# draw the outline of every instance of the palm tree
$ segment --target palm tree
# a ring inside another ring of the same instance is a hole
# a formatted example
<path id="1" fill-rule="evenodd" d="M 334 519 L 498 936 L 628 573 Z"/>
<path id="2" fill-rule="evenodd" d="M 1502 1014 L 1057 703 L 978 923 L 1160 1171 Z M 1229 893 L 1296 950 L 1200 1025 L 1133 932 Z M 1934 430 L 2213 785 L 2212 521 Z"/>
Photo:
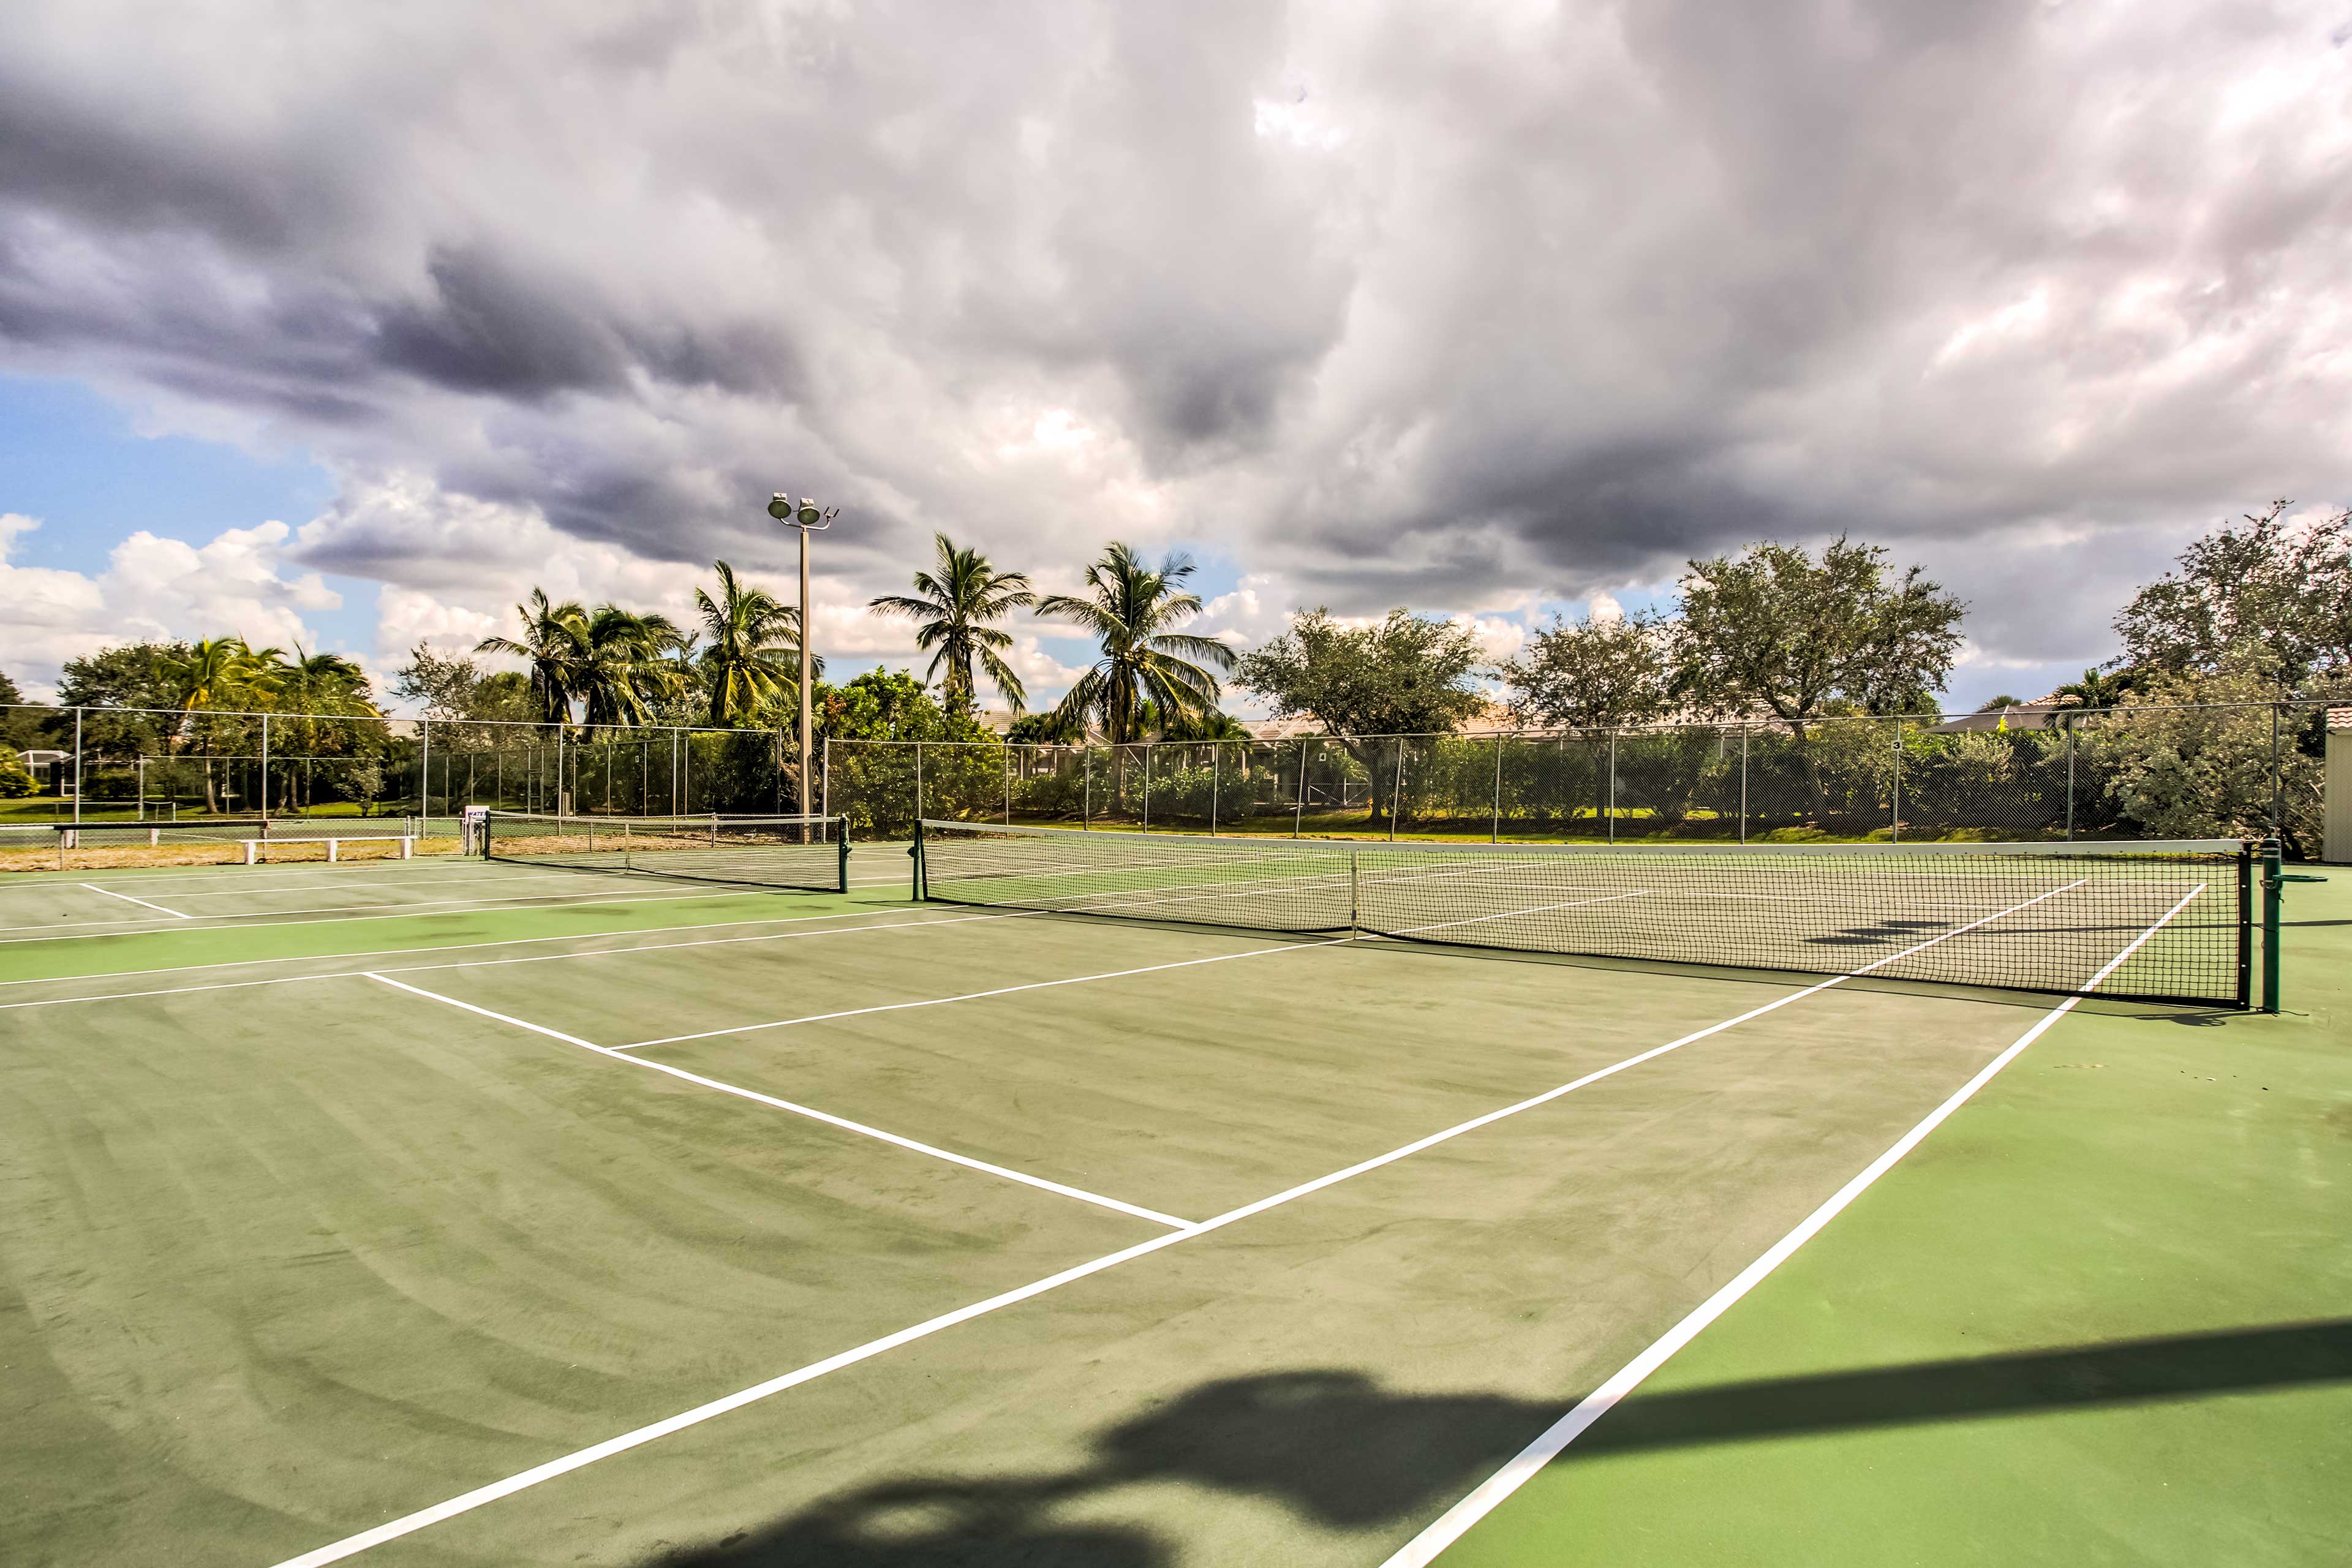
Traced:
<path id="1" fill-rule="evenodd" d="M 2083 712 L 2095 708 L 2116 708 L 2141 682 L 2139 670 L 2116 670 L 2110 675 L 2102 675 L 2096 670 L 2084 670 L 2081 680 L 2058 686 L 2058 711 L 2048 717 L 2052 724 L 2072 724 Z"/>
<path id="2" fill-rule="evenodd" d="M 1038 602 L 1025 573 L 999 571 L 974 548 L 957 548 L 942 531 L 934 535 L 938 569 L 914 574 L 915 595 L 882 595 L 870 601 L 870 610 L 916 622 L 918 648 L 934 653 L 926 675 L 937 678 L 950 710 L 969 714 L 975 701 L 973 666 L 976 659 L 1017 714 L 1025 701 L 1025 687 L 1001 655 L 1014 643 L 1011 635 L 992 626 L 1013 611 Z"/>
<path id="3" fill-rule="evenodd" d="M 191 645 L 185 656 L 166 659 L 163 669 L 172 685 L 181 712 L 217 707 L 233 694 L 247 689 L 260 671 L 260 659 L 241 637 L 231 636 L 202 640 Z M 273 656 L 279 650 L 266 650 Z"/>
<path id="4" fill-rule="evenodd" d="M 677 626 L 663 615 L 634 613 L 609 603 L 598 606 L 586 624 L 574 680 L 577 692 L 584 700 L 583 721 L 590 726 L 634 725 L 650 721 L 649 700 L 665 679 L 666 655 L 685 640 Z"/>
<path id="5" fill-rule="evenodd" d="M 731 727 L 750 721 L 754 715 L 774 704 L 786 683 L 796 681 L 799 652 L 799 612 L 763 589 L 741 583 L 728 562 L 715 562 L 720 591 L 717 600 L 699 587 L 696 591 L 697 610 L 709 645 L 698 660 L 709 697 L 709 718 L 713 726 Z M 821 661 L 813 661 L 813 669 L 821 668 Z"/>
<path id="6" fill-rule="evenodd" d="M 327 758 L 343 759 L 328 774 L 347 792 L 367 773 L 385 740 L 381 725 L 338 723 L 337 717 L 363 720 L 381 718 L 364 672 L 354 660 L 334 652 L 309 653 L 298 642 L 289 659 L 278 648 L 259 650 L 255 658 L 267 661 L 267 672 L 255 683 L 283 713 L 277 730 L 278 752 L 299 760 L 272 773 L 269 790 L 289 810 L 300 810 L 310 805 L 317 780 L 317 763 Z M 367 802 L 373 794 L 350 795 Z"/>
<path id="7" fill-rule="evenodd" d="M 1135 740 L 1139 702 L 1149 700 L 1161 715 L 1201 718 L 1215 707 L 1221 689 L 1218 679 L 1196 659 L 1223 670 L 1235 663 L 1234 652 L 1221 641 L 1172 631 L 1203 607 L 1198 595 L 1181 587 L 1196 569 L 1188 556 L 1173 552 L 1156 569 L 1149 567 L 1129 544 L 1115 542 L 1086 571 L 1090 597 L 1054 595 L 1038 602 L 1038 614 L 1073 619 L 1101 644 L 1102 657 L 1074 686 L 1056 709 L 1056 719 L 1079 723 L 1091 714 L 1099 717 L 1108 740 L 1118 744 Z"/>
<path id="8" fill-rule="evenodd" d="M 534 586 L 528 601 L 516 606 L 524 631 L 521 640 L 492 636 L 478 642 L 475 651 L 509 654 L 530 661 L 531 686 L 544 721 L 552 723 L 569 722 L 572 700 L 577 695 L 588 643 L 588 616 L 578 601 L 551 604 L 543 589 Z"/>

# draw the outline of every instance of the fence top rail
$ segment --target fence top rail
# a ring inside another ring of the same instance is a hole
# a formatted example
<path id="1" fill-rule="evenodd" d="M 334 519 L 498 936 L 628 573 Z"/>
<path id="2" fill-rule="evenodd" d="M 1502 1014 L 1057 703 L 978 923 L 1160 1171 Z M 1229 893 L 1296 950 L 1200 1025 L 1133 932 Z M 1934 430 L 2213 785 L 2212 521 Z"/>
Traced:
<path id="1" fill-rule="evenodd" d="M 605 736 L 614 734 L 768 735 L 782 733 L 786 727 L 735 727 L 649 724 L 590 724 L 580 721 L 436 718 L 376 713 L 328 713 L 272 710 L 228 710 L 206 707 L 189 709 L 131 708 L 94 704 L 75 705 L 18 703 L 0 705 L 0 712 L 20 711 L 59 716 L 152 717 L 176 721 L 213 719 L 244 719 L 386 725 L 406 727 L 497 728 Z"/>
<path id="2" fill-rule="evenodd" d="M 1752 843 L 1686 843 L 1637 838 L 1616 844 L 1508 844 L 1407 841 L 1393 847 L 1415 852 L 1508 857 L 1663 855 L 1883 856 L 1888 857 L 1988 855 L 2056 858 L 2122 858 L 2157 856 L 2236 856 L 2250 853 L 2253 840 L 2216 838 L 2160 840 L 2042 840 L 2014 842 L 1934 841 L 1818 844 Z M 1390 843 L 1320 837 L 1267 839 L 1253 836 L 1224 837 L 1193 834 L 1145 834 L 1132 831 L 1010 825 L 991 821 L 924 818 L 919 825 L 923 833 L 977 834 L 1091 843 L 1131 839 L 1163 849 L 1173 844 L 1218 847 L 1211 850 L 1279 857 L 1293 844 L 1324 848 L 1390 850 Z"/>

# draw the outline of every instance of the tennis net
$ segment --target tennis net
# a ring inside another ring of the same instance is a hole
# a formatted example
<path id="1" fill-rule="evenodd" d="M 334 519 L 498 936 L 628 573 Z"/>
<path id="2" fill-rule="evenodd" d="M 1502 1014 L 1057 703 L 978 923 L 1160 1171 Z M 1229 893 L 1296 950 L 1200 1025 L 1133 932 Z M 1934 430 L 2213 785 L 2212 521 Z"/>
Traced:
<path id="1" fill-rule="evenodd" d="M 483 851 L 491 859 L 576 869 L 641 873 L 701 881 L 772 889 L 846 892 L 848 851 L 842 818 L 813 816 L 596 818 L 491 811 L 483 823 Z"/>
<path id="2" fill-rule="evenodd" d="M 2244 1006 L 2250 999 L 2252 862 L 2248 847 L 2233 840 L 2005 845 L 1963 844 L 1718 847 L 1360 845 L 1339 841 L 1237 839 L 924 821 L 919 833 L 919 895 L 940 901 L 1305 934 L 1345 934 L 1525 952 L 1830 974 L 1864 973 L 1899 979 L 2079 994 L 2102 968 L 2129 950 L 2099 994 Z"/>

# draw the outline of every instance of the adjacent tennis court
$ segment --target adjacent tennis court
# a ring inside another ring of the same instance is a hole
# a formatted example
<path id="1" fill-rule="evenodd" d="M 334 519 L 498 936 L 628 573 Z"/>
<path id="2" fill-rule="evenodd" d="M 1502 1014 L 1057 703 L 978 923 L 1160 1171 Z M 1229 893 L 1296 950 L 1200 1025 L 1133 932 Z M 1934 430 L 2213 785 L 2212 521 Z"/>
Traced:
<path id="1" fill-rule="evenodd" d="M 1690 1561 L 1687 1531 L 1645 1550 L 1619 1513 L 1495 1478 L 1672 1349 L 1793 1311 L 1771 1269 L 1818 1229 L 1792 1279 L 1890 1204 L 1918 1201 L 1908 1157 L 2003 1118 L 2032 1055 L 2090 1029 L 2127 1074 L 2189 1057 L 2274 1066 L 2279 1100 L 2214 1114 L 2324 1126 L 2330 1093 L 2307 1016 L 2263 1017 L 2259 871 L 2237 844 L 1893 855 L 1411 851 L 926 826 L 919 863 L 900 845 L 842 846 L 835 825 L 675 819 L 590 826 L 518 815 L 490 822 L 483 856 L 22 875 L 0 882 L 0 1359 L 9 1369 L 0 1534 L 11 1563 L 1129 1564 L 1422 1563 L 1450 1543 L 1495 1561 Z M 2344 1401 L 2340 1331 L 2281 1375 L 2229 1387 L 2244 1432 L 2261 1398 Z M 2303 1188 L 2270 1194 L 2262 1254 L 2301 1258 L 2341 1202 Z M 1902 1292 L 1867 1250 L 1843 1255 L 1830 1292 Z M 2305 1265 L 2233 1313 L 2305 1319 Z M 1750 1518 L 1752 1561 L 1818 1560 Z M 2342 982 L 2305 974 L 2290 910 L 2287 973 L 2333 1000 Z M 2296 1529 L 2344 1522 L 2342 1503 L 2304 1499 Z M 1645 1472 L 1630 1495 L 1708 1511 Z M 2035 1327 L 2070 1343 L 2087 1325 L 2044 1315 Z M 1979 1267 L 2011 1266 L 1974 1235 Z"/>

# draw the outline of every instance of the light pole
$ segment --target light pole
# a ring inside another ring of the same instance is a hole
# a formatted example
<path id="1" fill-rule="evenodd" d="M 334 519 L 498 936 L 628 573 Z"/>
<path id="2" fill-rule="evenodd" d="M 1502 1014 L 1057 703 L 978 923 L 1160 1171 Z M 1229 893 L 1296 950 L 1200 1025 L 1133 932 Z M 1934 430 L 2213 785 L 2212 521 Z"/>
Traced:
<path id="1" fill-rule="evenodd" d="M 800 544 L 799 706 L 798 710 L 798 810 L 803 817 L 810 814 L 810 767 L 812 757 L 812 622 L 810 602 L 810 533 L 829 528 L 840 509 L 820 507 L 815 500 L 803 497 L 795 507 L 789 494 L 779 492 L 772 496 L 767 509 L 771 516 L 784 525 L 798 530 Z"/>

